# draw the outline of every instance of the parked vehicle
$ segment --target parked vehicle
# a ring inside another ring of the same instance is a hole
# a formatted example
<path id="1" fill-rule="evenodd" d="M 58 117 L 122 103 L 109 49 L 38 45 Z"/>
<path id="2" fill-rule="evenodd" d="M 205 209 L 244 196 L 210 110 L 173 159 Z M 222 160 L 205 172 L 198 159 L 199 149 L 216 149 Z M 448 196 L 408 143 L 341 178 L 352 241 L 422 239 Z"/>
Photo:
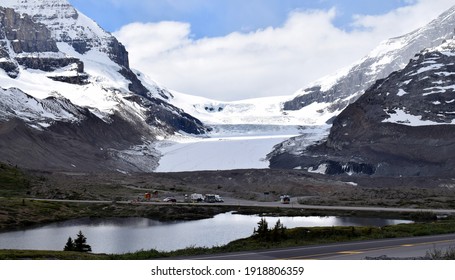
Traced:
<path id="1" fill-rule="evenodd" d="M 190 199 L 193 202 L 203 202 L 204 200 L 204 196 L 201 194 L 193 193 L 195 194 L 191 194 Z"/>
<path id="2" fill-rule="evenodd" d="M 214 194 L 206 194 L 204 200 L 204 202 L 209 203 L 213 203 L 217 202 L 216 197 Z"/>
<path id="3" fill-rule="evenodd" d="M 281 203 L 284 204 L 290 204 L 290 196 L 288 195 L 283 195 L 281 196 L 280 197 Z"/>
<path id="4" fill-rule="evenodd" d="M 176 203 L 177 201 L 175 198 L 171 197 L 167 197 L 163 199 L 163 202 L 167 202 Z"/>
<path id="5" fill-rule="evenodd" d="M 204 197 L 204 202 L 209 203 L 215 203 L 224 202 L 223 198 L 219 195 L 213 194 L 206 194 Z"/>

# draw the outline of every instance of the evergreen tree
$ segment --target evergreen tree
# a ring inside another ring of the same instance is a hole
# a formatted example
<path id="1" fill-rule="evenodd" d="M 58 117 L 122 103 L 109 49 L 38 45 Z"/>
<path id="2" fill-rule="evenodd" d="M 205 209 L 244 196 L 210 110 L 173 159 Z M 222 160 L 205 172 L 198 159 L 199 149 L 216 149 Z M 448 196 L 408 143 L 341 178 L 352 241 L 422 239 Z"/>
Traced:
<path id="1" fill-rule="evenodd" d="M 64 248 L 64 251 L 74 251 L 74 243 L 71 237 L 69 237 L 67 242 Z"/>
<path id="2" fill-rule="evenodd" d="M 262 240 L 267 241 L 269 238 L 269 233 L 268 224 L 265 218 L 261 218 L 261 219 L 258 223 L 258 229 L 254 231 L 254 235 L 258 238 Z"/>
<path id="3" fill-rule="evenodd" d="M 279 242 L 286 238 L 286 229 L 279 219 L 273 228 L 271 229 L 268 228 L 268 224 L 265 218 L 261 218 L 261 219 L 258 223 L 258 228 L 254 230 L 254 237 L 262 241 L 266 241 Z"/>
<path id="4" fill-rule="evenodd" d="M 75 251 L 84 252 L 91 252 L 91 246 L 87 244 L 87 238 L 83 235 L 81 231 L 79 231 L 79 232 L 76 239 L 74 241 L 74 249 Z"/>
<path id="5" fill-rule="evenodd" d="M 272 230 L 272 239 L 275 243 L 276 242 L 280 241 L 285 238 L 285 229 L 286 229 L 279 219 Z"/>

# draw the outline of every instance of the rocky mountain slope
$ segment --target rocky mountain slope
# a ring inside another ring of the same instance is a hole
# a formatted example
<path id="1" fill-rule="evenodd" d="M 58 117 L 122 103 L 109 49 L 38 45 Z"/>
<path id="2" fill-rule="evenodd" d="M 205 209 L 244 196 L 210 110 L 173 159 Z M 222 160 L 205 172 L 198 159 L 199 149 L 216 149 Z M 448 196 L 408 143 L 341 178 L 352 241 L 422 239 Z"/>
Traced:
<path id="1" fill-rule="evenodd" d="M 279 153 L 272 156 L 271 167 L 302 168 L 314 172 L 329 174 L 364 174 L 378 176 L 451 176 L 455 167 L 455 103 L 455 40 L 449 39 L 436 47 L 426 49 L 414 57 L 404 69 L 394 72 L 386 78 L 378 81 L 371 87 L 357 101 L 350 105 L 335 119 L 327 140 L 298 153 Z"/>
<path id="2" fill-rule="evenodd" d="M 3 0 L 0 4 L 0 160 L 30 168 L 85 170 L 151 171 L 157 166 L 158 157 L 151 144 L 157 138 L 180 132 L 196 134 L 205 133 L 207 129 L 201 122 L 168 102 L 170 93 L 140 73 L 132 71 L 129 67 L 127 51 L 117 39 L 102 29 L 94 22 L 76 10 L 65 0 Z"/>

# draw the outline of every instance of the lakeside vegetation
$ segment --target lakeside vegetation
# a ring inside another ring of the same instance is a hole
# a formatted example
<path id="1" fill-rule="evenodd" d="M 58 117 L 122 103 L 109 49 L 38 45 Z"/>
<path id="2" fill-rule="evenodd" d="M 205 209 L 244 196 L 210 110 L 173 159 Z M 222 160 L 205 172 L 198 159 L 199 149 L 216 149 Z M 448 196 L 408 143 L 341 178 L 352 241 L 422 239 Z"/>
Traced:
<path id="1" fill-rule="evenodd" d="M 259 230 L 248 238 L 237 240 L 226 245 L 210 248 L 202 248 L 192 247 L 180 250 L 169 252 L 162 252 L 155 250 L 144 250 L 133 253 L 119 254 L 99 254 L 56 251 L 14 250 L 0 250 L 0 259 L 6 260 L 11 259 L 21 260 L 22 259 L 59 259 L 64 260 L 73 259 L 78 260 L 82 259 L 91 260 L 142 260 L 162 258 L 176 258 L 188 256 L 210 254 L 266 249 L 281 248 L 328 243 L 354 241 L 389 238 L 407 237 L 442 234 L 446 234 L 455 232 L 455 218 L 451 217 L 446 219 L 432 222 L 423 222 L 411 224 L 392 225 L 380 227 L 368 226 L 355 227 L 351 226 L 333 227 L 306 227 L 281 230 L 281 225 L 276 225 L 267 231 Z M 435 258 L 451 258 L 454 254 L 447 252 L 429 252 L 429 254 Z M 275 238 L 274 232 L 275 228 L 280 229 L 279 238 Z M 263 234 L 258 234 L 258 232 L 263 232 Z M 269 233 L 271 237 L 266 237 Z"/>
<path id="2" fill-rule="evenodd" d="M 380 227 L 369 226 L 355 227 L 351 226 L 331 227 L 307 227 L 286 229 L 275 242 L 273 238 L 273 233 L 276 227 L 270 229 L 270 238 L 265 238 L 252 233 L 251 237 L 234 241 L 224 246 L 209 248 L 190 248 L 169 252 L 160 252 L 153 250 L 120 255 L 110 255 L 114 259 L 128 259 L 132 260 L 160 258 L 172 258 L 185 256 L 222 253 L 255 250 L 281 248 L 339 242 L 355 241 L 377 239 L 407 237 L 442 234 L 446 234 L 455 232 L 455 218 L 438 221 L 409 224 L 392 225 Z"/>

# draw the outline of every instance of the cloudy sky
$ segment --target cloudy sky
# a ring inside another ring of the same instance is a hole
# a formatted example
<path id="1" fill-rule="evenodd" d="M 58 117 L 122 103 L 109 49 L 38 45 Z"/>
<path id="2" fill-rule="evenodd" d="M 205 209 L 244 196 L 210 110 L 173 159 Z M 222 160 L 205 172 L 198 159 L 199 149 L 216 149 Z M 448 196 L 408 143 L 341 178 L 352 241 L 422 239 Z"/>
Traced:
<path id="1" fill-rule="evenodd" d="M 244 0 L 69 0 L 76 8 L 96 21 L 105 29 L 113 33 L 127 48 L 130 54 L 130 64 L 164 86 L 185 93 L 226 101 L 267 96 L 289 95 L 313 81 L 349 65 L 364 56 L 383 40 L 410 32 L 424 25 L 455 4 L 451 0 Z"/>

